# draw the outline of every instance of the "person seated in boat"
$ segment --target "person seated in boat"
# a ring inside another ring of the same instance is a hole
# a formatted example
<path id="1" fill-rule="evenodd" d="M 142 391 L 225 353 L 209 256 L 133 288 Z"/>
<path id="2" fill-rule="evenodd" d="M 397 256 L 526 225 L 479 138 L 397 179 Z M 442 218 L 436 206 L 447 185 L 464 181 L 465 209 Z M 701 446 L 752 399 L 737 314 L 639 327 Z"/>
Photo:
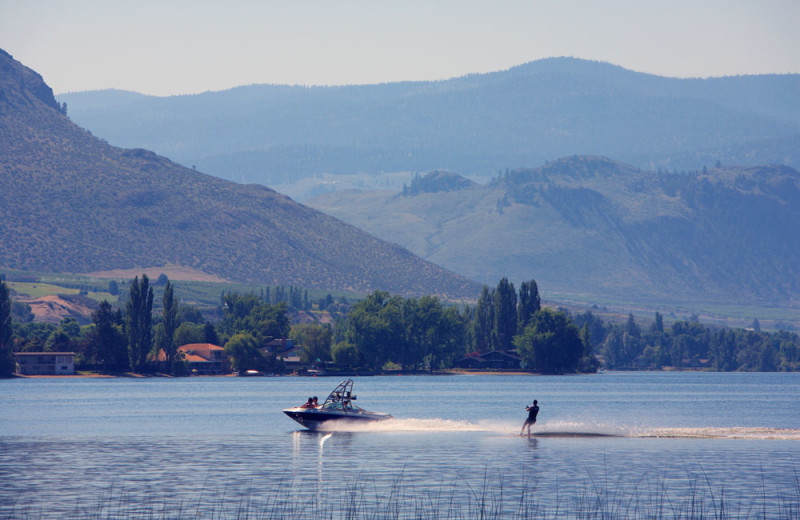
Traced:
<path id="1" fill-rule="evenodd" d="M 317 396 L 313 396 L 312 401 L 313 407 L 315 408 L 319 407 L 318 401 L 318 397 Z"/>
<path id="2" fill-rule="evenodd" d="M 315 408 L 312 397 L 309 397 L 307 401 L 307 402 L 300 406 L 300 408 Z"/>
<path id="3" fill-rule="evenodd" d="M 351 393 L 347 392 L 342 402 L 343 409 L 346 410 L 351 409 L 350 403 L 351 397 Z"/>

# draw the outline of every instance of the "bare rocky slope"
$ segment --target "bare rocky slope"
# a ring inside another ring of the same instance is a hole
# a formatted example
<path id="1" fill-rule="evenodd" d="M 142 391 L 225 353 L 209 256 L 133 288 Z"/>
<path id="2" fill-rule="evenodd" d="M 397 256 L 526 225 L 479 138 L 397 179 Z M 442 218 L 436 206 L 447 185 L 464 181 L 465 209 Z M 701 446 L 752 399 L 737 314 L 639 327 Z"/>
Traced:
<path id="1" fill-rule="evenodd" d="M 0 254 L 0 265 L 8 268 L 81 273 L 103 270 L 171 265 L 188 267 L 234 281 L 365 292 L 380 289 L 402 294 L 432 294 L 455 298 L 476 296 L 479 284 L 421 259 L 399 246 L 376 238 L 341 221 L 300 204 L 264 186 L 238 184 L 200 173 L 143 149 L 123 149 L 112 146 L 71 122 L 40 75 L 14 60 L 7 52 L 0 51 Z"/>

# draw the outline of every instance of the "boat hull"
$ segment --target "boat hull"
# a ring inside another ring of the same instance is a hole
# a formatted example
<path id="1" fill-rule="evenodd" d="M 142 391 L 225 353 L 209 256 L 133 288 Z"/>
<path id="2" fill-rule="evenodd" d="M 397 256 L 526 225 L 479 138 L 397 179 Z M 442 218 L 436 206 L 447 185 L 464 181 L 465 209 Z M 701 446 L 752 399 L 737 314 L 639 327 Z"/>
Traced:
<path id="1" fill-rule="evenodd" d="M 391 415 L 383 413 L 363 412 L 359 413 L 351 412 L 329 411 L 298 408 L 283 409 L 285 414 L 303 426 L 311 430 L 324 429 L 329 429 L 337 424 L 347 423 L 352 424 L 358 424 L 382 421 L 392 419 Z"/>

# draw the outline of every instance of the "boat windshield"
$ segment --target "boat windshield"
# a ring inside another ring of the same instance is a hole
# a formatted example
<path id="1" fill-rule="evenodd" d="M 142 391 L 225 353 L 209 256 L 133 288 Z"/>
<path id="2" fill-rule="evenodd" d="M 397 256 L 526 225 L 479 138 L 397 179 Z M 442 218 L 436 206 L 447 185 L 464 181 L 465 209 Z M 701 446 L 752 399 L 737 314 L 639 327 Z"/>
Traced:
<path id="1" fill-rule="evenodd" d="M 322 405 L 322 409 L 330 411 L 332 410 L 347 411 L 359 412 L 362 410 L 357 406 L 350 404 L 346 406 L 341 402 L 326 402 Z"/>

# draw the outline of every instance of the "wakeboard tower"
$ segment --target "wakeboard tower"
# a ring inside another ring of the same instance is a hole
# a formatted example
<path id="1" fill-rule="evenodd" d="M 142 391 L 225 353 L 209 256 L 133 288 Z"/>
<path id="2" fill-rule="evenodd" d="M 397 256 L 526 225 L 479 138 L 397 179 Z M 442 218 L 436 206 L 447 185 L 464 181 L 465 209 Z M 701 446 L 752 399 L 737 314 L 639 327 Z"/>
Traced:
<path id="1" fill-rule="evenodd" d="M 337 386 L 328 396 L 321 406 L 313 407 L 300 406 L 284 409 L 285 414 L 303 426 L 312 430 L 325 429 L 339 423 L 346 422 L 365 423 L 375 421 L 383 421 L 393 418 L 390 414 L 379 412 L 371 412 L 363 409 L 353 404 L 357 397 L 353 392 L 353 379 L 346 379 Z"/>

